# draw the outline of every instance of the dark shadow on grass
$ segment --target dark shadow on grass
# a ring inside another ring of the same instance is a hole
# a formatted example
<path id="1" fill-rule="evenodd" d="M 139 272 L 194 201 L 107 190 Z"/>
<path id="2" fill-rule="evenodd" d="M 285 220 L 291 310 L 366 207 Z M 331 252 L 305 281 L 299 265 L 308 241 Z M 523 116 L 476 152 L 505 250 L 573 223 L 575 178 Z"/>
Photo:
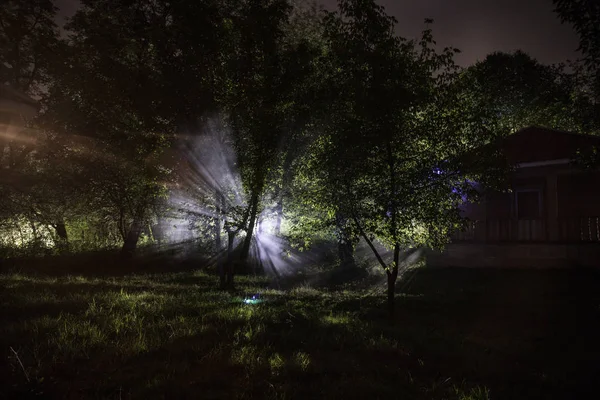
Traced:
<path id="1" fill-rule="evenodd" d="M 156 318 L 195 317 L 205 324 L 203 331 L 166 340 L 157 348 L 132 356 L 120 355 L 110 346 L 95 349 L 85 358 L 49 366 L 41 387 L 45 398 L 274 398 L 278 395 L 290 398 L 396 398 L 427 399 L 458 398 L 453 387 L 488 387 L 492 399 L 560 399 L 583 398 L 585 393 L 594 393 L 600 355 L 600 314 L 600 275 L 597 271 L 573 270 L 550 271 L 470 269 L 421 269 L 408 286 L 400 281 L 394 324 L 390 323 L 383 294 L 371 293 L 362 296 L 331 290 L 326 295 L 304 291 L 270 293 L 258 305 L 245 305 L 239 301 L 251 289 L 256 288 L 256 280 L 240 279 L 233 297 L 214 289 L 213 276 L 185 273 L 157 277 L 135 284 L 122 280 L 93 284 L 56 282 L 44 287 L 26 284 L 11 288 L 11 295 L 19 297 L 15 290 L 53 290 L 66 296 L 70 293 L 84 293 L 86 298 L 122 288 L 127 292 L 148 291 L 169 296 Z M 5 393 L 15 398 L 30 392 L 31 386 L 23 384 Z M 16 376 L 25 381 L 19 372 L 1 368 L 3 380 Z M 23 308 L 23 315 L 45 311 Z M 2 343 L 5 347 L 20 339 L 16 337 Z M 46 310 L 49 316 L 58 310 L 54 308 Z"/>
<path id="2" fill-rule="evenodd" d="M 375 322 L 376 332 L 388 338 L 400 340 L 409 352 L 424 360 L 423 368 L 429 371 L 427 375 L 438 374 L 483 385 L 490 388 L 493 398 L 512 399 L 558 399 L 579 398 L 595 391 L 597 374 L 600 370 L 597 361 L 600 357 L 600 312 L 600 272 L 591 270 L 551 270 L 457 269 L 422 269 L 404 294 L 398 295 L 394 325 L 386 322 L 387 314 L 377 308 L 377 298 L 370 299 L 371 307 L 364 307 L 366 299 L 354 299 L 339 305 L 345 309 L 364 309 L 363 319 Z"/>
<path id="3" fill-rule="evenodd" d="M 28 304 L 15 306 L 10 304 L 1 307 L 0 309 L 3 315 L 2 319 L 3 323 L 9 324 L 16 321 L 21 321 L 43 317 L 48 317 L 53 318 L 57 317 L 62 313 L 68 313 L 77 314 L 87 310 L 87 304 L 73 301 L 59 301 L 57 302 L 48 302 L 36 304 Z"/>
<path id="4" fill-rule="evenodd" d="M 127 259 L 123 258 L 119 251 L 109 250 L 68 255 L 43 257 L 35 258 L 26 258 L 3 260 L 0 264 L 0 273 L 10 273 L 17 272 L 32 275 L 58 277 L 70 275 L 80 275 L 86 277 L 96 277 L 100 278 L 119 277 L 138 274 L 145 274 L 171 272 L 184 272 L 205 268 L 211 258 L 195 253 L 185 258 L 175 257 L 171 251 L 149 252 Z"/>

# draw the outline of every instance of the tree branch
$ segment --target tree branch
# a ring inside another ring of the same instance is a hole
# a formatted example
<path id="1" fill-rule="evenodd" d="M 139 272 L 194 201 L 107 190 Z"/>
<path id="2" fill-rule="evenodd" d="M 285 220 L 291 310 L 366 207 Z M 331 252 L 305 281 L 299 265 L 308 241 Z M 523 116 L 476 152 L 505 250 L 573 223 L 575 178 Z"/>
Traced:
<path id="1" fill-rule="evenodd" d="M 28 91 L 33 82 L 38 69 L 39 69 L 39 65 L 36 54 L 35 56 L 34 54 L 34 61 L 32 70 L 29 76 L 28 82 L 24 85 L 23 89 L 26 93 Z"/>
<path id="2" fill-rule="evenodd" d="M 389 273 L 388 268 L 388 267 L 382 258 L 379 254 L 372 242 L 368 237 L 359 222 L 358 219 L 354 213 L 352 213 L 353 220 L 362 237 L 363 237 L 373 252 L 376 257 L 378 261 L 387 273 Z"/>

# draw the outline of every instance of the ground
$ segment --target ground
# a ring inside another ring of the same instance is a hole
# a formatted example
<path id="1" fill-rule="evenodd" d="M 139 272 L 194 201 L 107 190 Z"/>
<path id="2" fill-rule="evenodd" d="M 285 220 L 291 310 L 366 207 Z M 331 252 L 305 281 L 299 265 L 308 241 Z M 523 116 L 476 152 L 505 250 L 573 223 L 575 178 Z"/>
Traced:
<path id="1" fill-rule="evenodd" d="M 121 399 L 197 398 L 208 399 L 259 398 L 328 398 L 353 399 L 372 398 L 435 399 L 569 399 L 595 397 L 600 347 L 600 273 L 583 270 L 418 269 L 399 284 L 395 316 L 391 321 L 385 309 L 384 285 L 366 288 L 349 285 L 318 289 L 302 286 L 281 291 L 261 277 L 238 276 L 236 292 L 218 291 L 216 277 L 193 262 L 147 262 L 128 268 L 104 258 L 92 262 L 80 261 L 57 265 L 41 261 L 2 266 L 0 284 L 0 398 Z M 261 302 L 250 304 L 243 301 L 258 293 Z M 92 268 L 93 262 L 111 264 L 103 268 Z"/>

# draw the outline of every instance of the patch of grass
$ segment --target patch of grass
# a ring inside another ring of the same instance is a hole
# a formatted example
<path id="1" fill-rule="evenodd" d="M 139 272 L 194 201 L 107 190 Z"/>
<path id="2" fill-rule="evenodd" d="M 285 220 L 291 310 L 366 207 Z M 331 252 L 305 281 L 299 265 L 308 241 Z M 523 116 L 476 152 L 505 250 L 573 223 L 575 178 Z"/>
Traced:
<path id="1" fill-rule="evenodd" d="M 397 313 L 392 321 L 386 314 L 383 295 L 373 288 L 316 289 L 307 286 L 286 290 L 267 289 L 268 283 L 263 277 L 237 276 L 237 292 L 217 291 L 217 278 L 201 270 L 100 277 L 65 273 L 54 276 L 25 272 L 0 274 L 0 350 L 6 363 L 0 363 L 0 398 L 39 396 L 46 398 L 194 398 L 200 393 L 207 398 L 392 398 L 486 400 L 491 399 L 572 398 L 573 393 L 593 387 L 600 352 L 598 312 L 600 279 L 596 273 L 564 271 L 420 270 L 407 292 L 397 295 Z M 261 303 L 247 305 L 243 300 L 252 294 L 260 294 Z M 575 326 L 579 335 L 573 340 Z"/>
<path id="2" fill-rule="evenodd" d="M 307 371 L 310 366 L 311 361 L 310 360 L 310 355 L 304 352 L 300 351 L 299 351 L 294 354 L 294 361 L 296 366 L 302 371 Z"/>
<path id="3" fill-rule="evenodd" d="M 458 396 L 458 400 L 489 400 L 490 398 L 489 390 L 485 387 L 478 386 L 470 388 L 466 391 L 460 388 L 456 387 L 455 388 L 456 395 Z"/>

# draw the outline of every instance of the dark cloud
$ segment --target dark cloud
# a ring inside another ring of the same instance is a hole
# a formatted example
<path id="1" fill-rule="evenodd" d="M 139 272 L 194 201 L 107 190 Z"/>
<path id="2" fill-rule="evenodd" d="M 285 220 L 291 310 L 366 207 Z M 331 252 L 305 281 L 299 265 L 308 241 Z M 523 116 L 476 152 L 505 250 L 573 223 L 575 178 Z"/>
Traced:
<path id="1" fill-rule="evenodd" d="M 455 46 L 463 52 L 457 56 L 457 61 L 462 65 L 468 65 L 494 51 L 510 51 L 521 49 L 545 63 L 556 63 L 576 58 L 577 38 L 570 26 L 561 24 L 554 12 L 551 0 L 378 0 L 386 9 L 388 13 L 396 17 L 398 21 L 397 31 L 399 35 L 410 38 L 417 37 L 424 27 L 424 18 L 432 18 L 436 21 L 433 26 L 435 38 L 440 46 Z M 55 0 L 60 9 L 60 21 L 74 13 L 78 4 L 78 0 Z M 337 0 L 318 0 L 327 8 L 335 7 Z"/>

